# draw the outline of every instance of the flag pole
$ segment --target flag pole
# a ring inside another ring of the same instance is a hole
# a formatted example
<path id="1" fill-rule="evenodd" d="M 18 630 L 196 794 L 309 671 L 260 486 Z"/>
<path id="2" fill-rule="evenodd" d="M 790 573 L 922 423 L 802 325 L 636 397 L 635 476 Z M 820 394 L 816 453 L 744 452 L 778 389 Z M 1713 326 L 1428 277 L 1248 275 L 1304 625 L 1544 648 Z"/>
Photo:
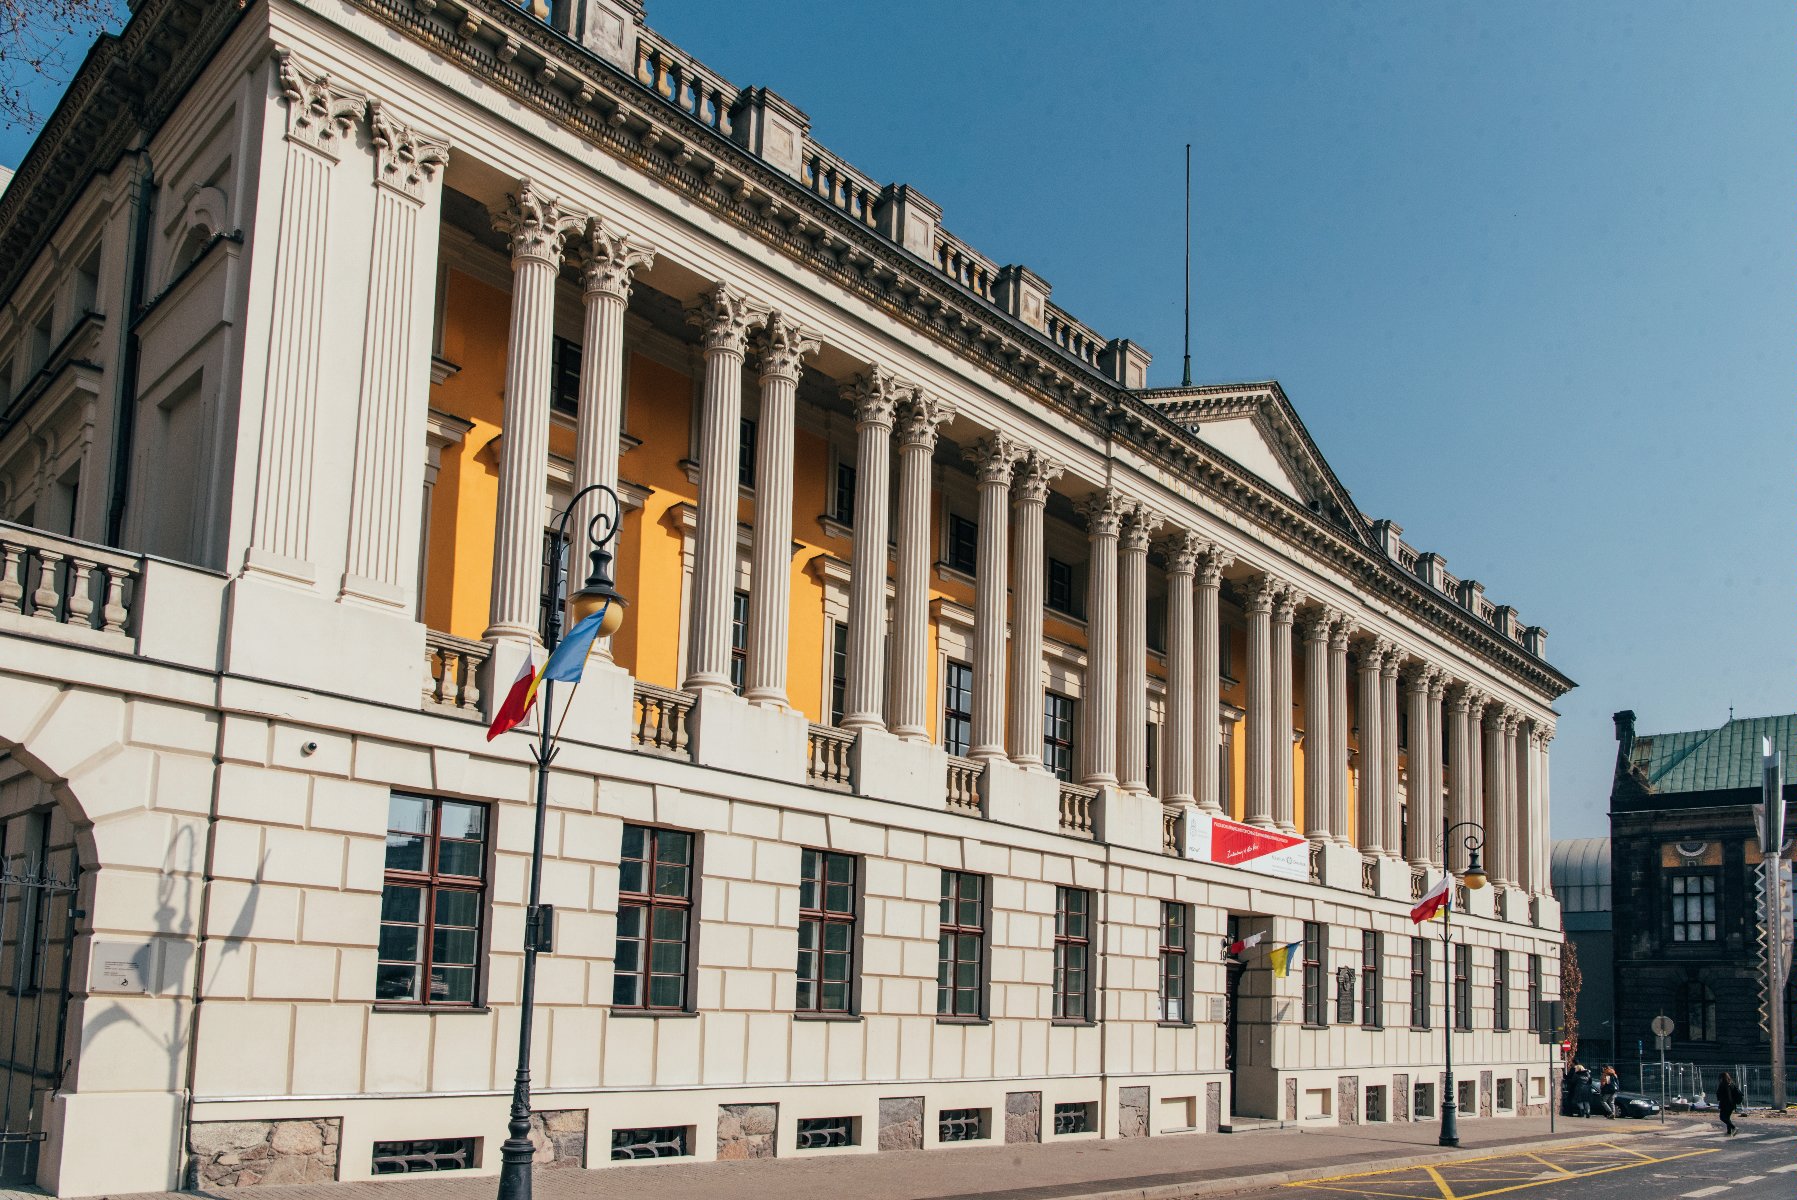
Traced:
<path id="1" fill-rule="evenodd" d="M 1184 276 L 1184 330 L 1182 386 L 1190 387 L 1192 383 L 1190 345 L 1191 315 L 1191 143 L 1185 145 L 1185 187 Z"/>

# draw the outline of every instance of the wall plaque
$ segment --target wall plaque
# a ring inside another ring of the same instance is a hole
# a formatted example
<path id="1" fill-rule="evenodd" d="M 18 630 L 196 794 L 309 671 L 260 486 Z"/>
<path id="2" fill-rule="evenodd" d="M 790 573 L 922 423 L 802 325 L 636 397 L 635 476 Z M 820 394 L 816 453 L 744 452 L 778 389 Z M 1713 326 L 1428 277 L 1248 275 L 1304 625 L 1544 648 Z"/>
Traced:
<path id="1" fill-rule="evenodd" d="M 147 942 L 95 941 L 93 945 L 89 985 L 90 992 L 103 993 L 145 994 L 149 991 L 147 981 L 153 946 Z"/>

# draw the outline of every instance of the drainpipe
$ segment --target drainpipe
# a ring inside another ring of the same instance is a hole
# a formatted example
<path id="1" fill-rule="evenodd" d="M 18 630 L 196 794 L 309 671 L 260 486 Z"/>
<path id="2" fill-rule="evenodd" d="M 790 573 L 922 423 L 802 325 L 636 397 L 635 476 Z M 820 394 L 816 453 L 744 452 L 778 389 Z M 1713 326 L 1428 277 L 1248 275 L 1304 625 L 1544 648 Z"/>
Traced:
<path id="1" fill-rule="evenodd" d="M 132 216 L 128 226 L 127 267 L 123 304 L 118 323 L 119 347 L 115 360 L 121 364 L 115 394 L 115 426 L 110 475 L 111 486 L 104 543 L 120 548 L 129 477 L 130 458 L 134 431 L 140 351 L 140 344 L 135 328 L 137 314 L 143 304 L 155 185 L 153 164 L 147 146 L 134 152 L 139 165 L 131 191 Z"/>

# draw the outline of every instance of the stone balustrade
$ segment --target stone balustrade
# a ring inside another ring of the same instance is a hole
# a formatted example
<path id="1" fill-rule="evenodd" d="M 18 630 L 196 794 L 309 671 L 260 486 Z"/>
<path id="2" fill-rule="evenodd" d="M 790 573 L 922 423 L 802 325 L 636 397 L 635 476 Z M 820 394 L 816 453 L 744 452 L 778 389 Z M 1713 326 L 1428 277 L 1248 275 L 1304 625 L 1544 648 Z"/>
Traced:
<path id="1" fill-rule="evenodd" d="M 1181 813 L 1175 809 L 1164 809 L 1162 815 L 1162 847 L 1164 852 L 1178 857 L 1182 852 L 1181 839 Z"/>
<path id="2" fill-rule="evenodd" d="M 479 672 L 489 657 L 490 647 L 484 642 L 467 640 L 433 630 L 426 630 L 426 660 L 423 693 L 426 705 L 476 720 L 483 719 L 482 696 L 478 683 Z"/>
<path id="3" fill-rule="evenodd" d="M 981 804 L 979 786 L 984 767 L 979 761 L 959 756 L 949 756 L 946 776 L 946 802 L 949 809 L 973 815 L 981 815 Z"/>
<path id="4" fill-rule="evenodd" d="M 1062 782 L 1059 788 L 1059 827 L 1063 832 L 1081 837 L 1090 838 L 1094 836 L 1094 811 L 1097 788 Z"/>
<path id="5" fill-rule="evenodd" d="M 848 790 L 851 785 L 851 758 L 855 735 L 851 732 L 813 723 L 808 727 L 807 746 L 807 779 L 812 785 L 839 790 Z"/>
<path id="6" fill-rule="evenodd" d="M 91 631 L 96 641 L 129 645 L 142 562 L 138 557 L 6 523 L 0 523 L 0 616 L 11 615 L 79 631 Z"/>
<path id="7" fill-rule="evenodd" d="M 1322 871 L 1324 852 L 1322 843 L 1313 840 L 1308 847 L 1308 878 L 1313 883 L 1320 883 L 1322 879 Z"/>
<path id="8" fill-rule="evenodd" d="M 690 693 L 660 687 L 637 681 L 634 690 L 635 723 L 632 732 L 632 742 L 646 750 L 683 758 L 690 756 L 689 721 L 696 698 Z"/>
<path id="9" fill-rule="evenodd" d="M 636 79 L 643 85 L 705 125 L 728 137 L 734 135 L 733 116 L 739 90 L 692 60 L 646 29 L 638 34 L 636 54 Z"/>
<path id="10" fill-rule="evenodd" d="M 1376 894 L 1378 889 L 1378 876 L 1379 864 L 1376 857 L 1367 856 L 1362 858 L 1361 871 L 1361 886 L 1363 891 L 1369 894 Z"/>
<path id="11" fill-rule="evenodd" d="M 1412 899 L 1419 900 L 1423 897 L 1427 889 L 1427 874 L 1425 868 L 1416 867 L 1411 870 L 1410 885 L 1410 895 Z"/>

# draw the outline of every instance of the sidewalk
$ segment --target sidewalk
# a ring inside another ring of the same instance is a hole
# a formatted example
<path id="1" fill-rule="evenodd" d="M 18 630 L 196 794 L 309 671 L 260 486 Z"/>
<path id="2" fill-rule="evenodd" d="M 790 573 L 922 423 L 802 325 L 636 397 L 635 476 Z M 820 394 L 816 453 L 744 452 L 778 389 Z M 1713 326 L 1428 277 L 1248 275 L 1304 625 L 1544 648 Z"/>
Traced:
<path id="1" fill-rule="evenodd" d="M 786 1200 L 1010 1200 L 1157 1200 L 1223 1194 L 1354 1169 L 1398 1167 L 1555 1143 L 1600 1140 L 1663 1132 L 1658 1122 L 1561 1119 L 1550 1136 L 1547 1117 L 1463 1121 L 1460 1151 L 1443 1151 L 1436 1145 L 1437 1123 L 1276 1130 L 1231 1135 L 1165 1136 L 1127 1140 L 1087 1140 L 1049 1145 L 1004 1145 L 777 1160 L 537 1172 L 534 1190 L 539 1200 Z M 158 1194 L 160 1200 L 203 1194 L 241 1200 L 491 1200 L 496 1177 L 434 1175 L 387 1181 Z M 32 1194 L 0 1191 L 0 1200 Z M 1667 1122 L 1667 1133 L 1686 1122 Z"/>

